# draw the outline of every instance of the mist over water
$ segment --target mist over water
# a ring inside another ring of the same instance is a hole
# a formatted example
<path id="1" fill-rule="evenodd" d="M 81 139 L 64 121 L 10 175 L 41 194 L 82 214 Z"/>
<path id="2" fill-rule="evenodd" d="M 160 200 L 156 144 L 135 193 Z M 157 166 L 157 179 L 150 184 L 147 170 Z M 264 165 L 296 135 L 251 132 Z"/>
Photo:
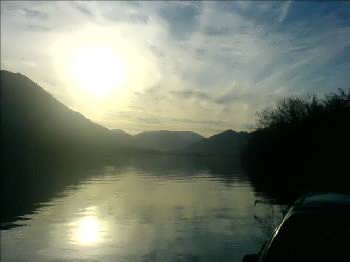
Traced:
<path id="1" fill-rule="evenodd" d="M 268 204 L 254 205 L 255 200 L 259 199 L 246 176 L 237 163 L 225 164 L 220 159 L 192 158 L 164 156 L 139 159 L 131 159 L 121 164 L 115 164 L 88 170 L 89 175 L 74 184 L 67 185 L 61 190 L 52 194 L 53 197 L 38 203 L 31 213 L 27 213 L 13 219 L 11 223 L 1 231 L 1 261 L 240 261 L 245 254 L 257 251 L 269 235 L 273 227 L 281 218 L 280 208 Z"/>

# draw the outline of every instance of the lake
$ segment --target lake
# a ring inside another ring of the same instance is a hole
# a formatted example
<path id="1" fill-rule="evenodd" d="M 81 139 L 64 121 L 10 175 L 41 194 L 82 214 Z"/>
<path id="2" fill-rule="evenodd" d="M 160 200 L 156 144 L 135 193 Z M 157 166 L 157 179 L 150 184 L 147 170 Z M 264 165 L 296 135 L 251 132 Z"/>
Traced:
<path id="1" fill-rule="evenodd" d="M 48 197 L 38 200 L 30 211 L 13 218 L 11 222 L 1 230 L 1 261 L 188 261 L 241 261 L 244 254 L 257 252 L 281 217 L 281 208 L 267 203 L 255 204 L 256 200 L 264 200 L 254 189 L 239 165 L 229 160 L 204 158 L 156 157 L 130 159 L 87 170 L 84 178 L 66 185 Z"/>

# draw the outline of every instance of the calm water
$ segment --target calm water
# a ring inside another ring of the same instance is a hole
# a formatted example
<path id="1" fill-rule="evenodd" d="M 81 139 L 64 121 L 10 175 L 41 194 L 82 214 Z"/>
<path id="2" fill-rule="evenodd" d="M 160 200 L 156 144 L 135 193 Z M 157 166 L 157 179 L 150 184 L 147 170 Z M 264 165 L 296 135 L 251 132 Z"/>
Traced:
<path id="1" fill-rule="evenodd" d="M 279 208 L 267 204 L 253 205 L 257 198 L 248 180 L 239 167 L 232 165 L 227 166 L 219 162 L 210 163 L 205 160 L 197 161 L 171 157 L 160 159 L 148 159 L 141 161 L 134 160 L 122 165 L 113 165 L 91 170 L 88 177 L 74 185 L 67 186 L 48 200 L 39 204 L 38 208 L 31 213 L 17 218 L 14 222 L 17 226 L 1 231 L 1 261 L 241 261 L 244 254 L 256 252 L 269 235 L 272 227 L 280 220 Z"/>

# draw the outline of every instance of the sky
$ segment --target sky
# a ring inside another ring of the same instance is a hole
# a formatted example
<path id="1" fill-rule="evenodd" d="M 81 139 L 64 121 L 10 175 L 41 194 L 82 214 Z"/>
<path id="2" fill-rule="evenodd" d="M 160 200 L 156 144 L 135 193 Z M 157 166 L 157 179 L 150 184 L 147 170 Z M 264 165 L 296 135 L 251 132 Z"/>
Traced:
<path id="1" fill-rule="evenodd" d="M 350 3 L 338 1 L 308 2 L 277 1 L 265 2 L 260 1 L 206 2 L 121 2 L 67 1 L 9 2 L 1 1 L 1 69 L 22 73 L 36 82 L 67 106 L 106 127 L 122 129 L 130 133 L 136 133 L 147 130 L 191 130 L 206 136 L 228 129 L 241 130 L 251 130 L 255 128 L 256 112 L 271 106 L 284 97 L 312 94 L 323 95 L 341 88 L 349 88 L 350 76 Z"/>

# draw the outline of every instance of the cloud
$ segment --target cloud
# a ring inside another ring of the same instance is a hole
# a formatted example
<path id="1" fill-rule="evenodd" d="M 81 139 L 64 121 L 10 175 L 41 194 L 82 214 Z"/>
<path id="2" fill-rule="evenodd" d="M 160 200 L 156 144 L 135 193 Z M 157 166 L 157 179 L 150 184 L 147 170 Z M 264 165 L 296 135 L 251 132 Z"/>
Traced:
<path id="1" fill-rule="evenodd" d="M 29 24 L 26 26 L 28 30 L 33 31 L 49 31 L 53 29 L 52 27 L 45 26 L 41 25 Z"/>
<path id="2" fill-rule="evenodd" d="M 124 1 L 126 2 L 121 1 L 117 3 L 113 4 L 106 2 L 96 2 L 95 9 L 101 19 L 102 24 L 111 22 L 115 23 L 130 24 L 147 24 L 150 20 L 150 13 L 146 12 L 147 8 L 143 2 Z"/>
<path id="3" fill-rule="evenodd" d="M 85 15 L 89 16 L 90 17 L 94 17 L 95 15 L 93 11 L 89 9 L 88 5 L 84 2 L 73 1 L 72 3 L 71 1 L 72 6 L 77 9 L 77 10 Z"/>
<path id="4" fill-rule="evenodd" d="M 213 97 L 206 93 L 198 90 L 189 89 L 185 90 L 169 91 L 171 92 L 169 93 L 182 99 L 186 99 L 193 98 L 200 100 L 215 101 Z"/>
<path id="5" fill-rule="evenodd" d="M 227 34 L 231 32 L 230 28 L 227 26 L 216 27 L 212 26 L 206 26 L 208 27 L 204 28 L 204 33 L 208 35 L 216 36 L 219 35 L 223 35 Z"/>
<path id="6" fill-rule="evenodd" d="M 289 9 L 292 3 L 292 1 L 287 1 L 285 2 L 284 2 L 281 8 L 281 12 L 279 17 L 278 20 L 280 23 L 284 21 L 286 18 L 288 14 Z"/>
<path id="7" fill-rule="evenodd" d="M 135 130 L 163 129 L 192 130 L 207 134 L 229 128 L 241 130 L 254 124 L 255 112 L 285 96 L 312 93 L 326 93 L 337 87 L 347 87 L 350 80 L 348 72 L 350 65 L 350 14 L 346 4 L 338 1 L 317 3 L 305 2 L 259 2 L 253 1 L 205 2 L 175 2 L 165 3 L 143 2 L 41 2 L 34 4 L 29 2 L 1 3 L 1 38 L 2 64 L 15 71 L 26 73 L 40 83 L 51 83 L 48 89 L 71 107 L 77 108 L 96 121 L 111 127 Z M 63 85 L 50 62 L 53 57 L 45 51 L 58 39 L 76 39 L 78 33 L 88 28 L 94 28 L 109 35 L 103 38 L 120 49 L 123 44 L 131 45 L 128 56 L 134 68 L 140 66 L 135 57 L 141 58 L 145 70 L 140 69 L 133 79 L 146 79 L 136 81 L 124 89 L 123 93 L 110 98 L 99 114 L 92 114 L 89 108 L 90 104 L 69 95 L 70 86 Z M 20 63 L 22 57 L 26 63 Z"/>
<path id="8" fill-rule="evenodd" d="M 48 19 L 48 14 L 44 12 L 33 9 L 27 8 L 23 8 L 19 11 L 22 11 L 26 18 L 33 19 L 45 20 Z"/>
<path id="9" fill-rule="evenodd" d="M 173 35 L 173 38 L 181 40 L 190 37 L 192 33 L 196 30 L 199 24 L 198 18 L 200 13 L 201 2 L 189 4 L 187 3 L 170 2 L 170 3 L 163 4 L 159 10 L 159 15 L 166 21 L 170 31 L 170 34 Z"/>

